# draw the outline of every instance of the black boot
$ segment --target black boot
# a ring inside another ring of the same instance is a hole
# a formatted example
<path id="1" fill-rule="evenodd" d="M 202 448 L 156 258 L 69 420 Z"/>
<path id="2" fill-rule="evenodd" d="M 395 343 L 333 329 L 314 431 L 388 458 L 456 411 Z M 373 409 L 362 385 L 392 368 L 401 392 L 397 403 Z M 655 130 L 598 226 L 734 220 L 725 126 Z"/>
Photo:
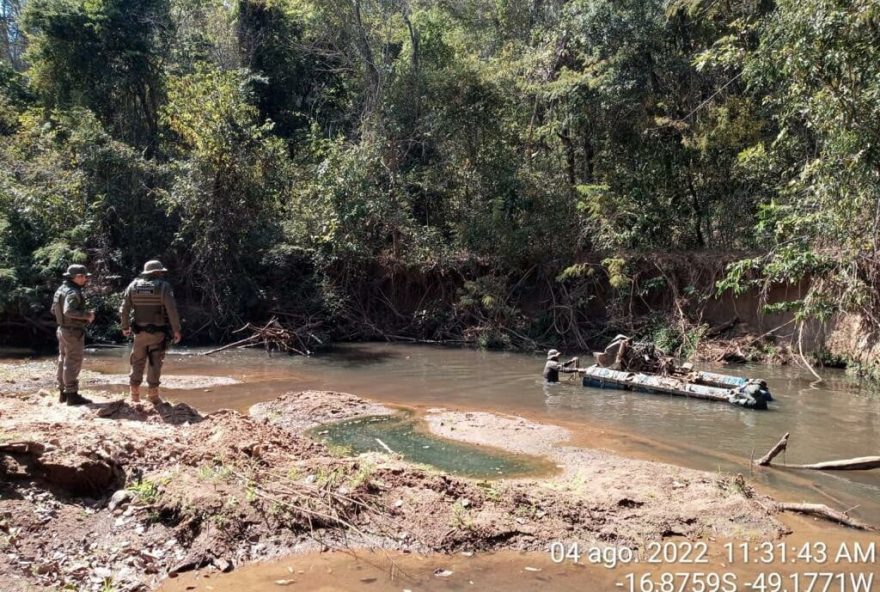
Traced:
<path id="1" fill-rule="evenodd" d="M 59 389 L 59 403 L 65 403 L 67 399 L 67 394 L 65 393 L 63 388 Z"/>
<path id="2" fill-rule="evenodd" d="M 80 395 L 76 392 L 66 394 L 66 401 L 67 405 L 72 406 L 87 404 L 91 404 L 92 401 Z"/>

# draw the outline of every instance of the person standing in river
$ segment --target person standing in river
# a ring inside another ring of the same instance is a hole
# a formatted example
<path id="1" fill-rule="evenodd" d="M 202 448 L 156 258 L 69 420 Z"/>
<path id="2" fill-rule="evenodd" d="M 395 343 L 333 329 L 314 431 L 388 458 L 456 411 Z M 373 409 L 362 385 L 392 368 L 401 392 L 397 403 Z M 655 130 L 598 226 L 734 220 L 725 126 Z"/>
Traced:
<path id="1" fill-rule="evenodd" d="M 569 366 L 571 362 L 567 363 L 560 363 L 559 360 L 561 353 L 555 349 L 548 350 L 547 359 L 543 373 L 543 378 L 546 383 L 555 383 L 559 381 L 559 372 L 572 373 L 577 372 L 577 369 Z"/>
<path id="2" fill-rule="evenodd" d="M 133 403 L 140 403 L 140 387 L 143 381 L 144 372 L 147 367 L 148 400 L 154 404 L 160 403 L 159 390 L 161 371 L 169 339 L 175 344 L 181 341 L 181 329 L 179 316 L 171 285 L 163 279 L 167 270 L 160 261 L 151 260 L 146 262 L 140 276 L 131 282 L 124 292 L 120 313 L 122 333 L 127 337 L 134 332 L 134 339 L 130 360 L 130 395 Z"/>
<path id="3" fill-rule="evenodd" d="M 85 266 L 75 264 L 69 266 L 64 276 L 65 280 L 54 294 L 52 308 L 58 327 L 56 332 L 59 348 L 56 377 L 59 390 L 59 402 L 71 405 L 88 404 L 92 402 L 78 394 L 79 383 L 78 379 L 84 358 L 85 334 L 86 327 L 96 319 L 94 311 L 86 310 L 86 304 L 82 289 L 88 282 L 91 275 Z"/>

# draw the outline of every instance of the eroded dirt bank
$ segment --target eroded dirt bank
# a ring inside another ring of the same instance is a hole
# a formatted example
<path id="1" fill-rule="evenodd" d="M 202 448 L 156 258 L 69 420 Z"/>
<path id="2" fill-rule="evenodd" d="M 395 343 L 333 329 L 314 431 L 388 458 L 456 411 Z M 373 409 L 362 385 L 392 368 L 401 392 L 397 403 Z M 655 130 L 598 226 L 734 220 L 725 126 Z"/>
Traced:
<path id="1" fill-rule="evenodd" d="M 135 407 L 89 392 L 96 404 L 77 408 L 59 405 L 51 393 L 13 393 L 0 388 L 0 466 L 0 572 L 9 591 L 73 587 L 84 590 L 150 590 L 169 575 L 209 565 L 221 570 L 286 553 L 351 546 L 413 551 L 543 550 L 551 542 L 564 538 L 599 544 L 641 547 L 648 541 L 679 535 L 695 538 L 726 536 L 773 540 L 787 530 L 742 479 L 621 458 L 606 452 L 555 446 L 566 434 L 558 428 L 487 414 L 433 414 L 431 422 L 447 436 L 484 443 L 512 442 L 521 450 L 550 455 L 562 468 L 554 478 L 483 482 L 446 475 L 407 463 L 392 455 L 345 456 L 304 434 L 307 428 L 323 422 L 391 411 L 350 394 L 313 391 L 287 394 L 272 402 L 256 406 L 251 417 L 227 410 L 203 417 L 185 404 Z"/>

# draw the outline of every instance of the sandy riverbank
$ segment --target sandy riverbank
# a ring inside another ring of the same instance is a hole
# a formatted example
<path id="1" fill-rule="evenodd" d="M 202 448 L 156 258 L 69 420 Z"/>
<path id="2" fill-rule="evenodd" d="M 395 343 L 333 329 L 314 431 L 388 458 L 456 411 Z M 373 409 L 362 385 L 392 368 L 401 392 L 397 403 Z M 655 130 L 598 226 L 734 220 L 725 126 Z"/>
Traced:
<path id="1" fill-rule="evenodd" d="M 116 590 L 150 590 L 171 574 L 209 565 L 221 571 L 288 553 L 352 546 L 411 552 L 446 552 L 500 550 L 545 550 L 549 543 L 563 538 L 598 545 L 641 547 L 648 541 L 680 536 L 701 540 L 718 536 L 774 541 L 788 531 L 770 509 L 770 501 L 734 476 L 704 473 L 657 463 L 627 459 L 608 452 L 560 445 L 568 436 L 564 429 L 488 413 L 435 412 L 428 415 L 429 423 L 441 436 L 550 457 L 562 470 L 551 478 L 481 481 L 446 475 L 381 453 L 347 457 L 306 435 L 305 429 L 324 422 L 393 411 L 350 394 L 316 391 L 289 394 L 254 408 L 252 417 L 225 410 L 204 417 L 185 405 L 135 408 L 94 391 L 95 405 L 75 408 L 57 404 L 54 393 L 8 389 L 0 382 L 0 571 L 8 575 L 4 584 L 13 592 L 73 585 L 82 590 L 100 590 L 110 581 Z"/>
<path id="2" fill-rule="evenodd" d="M 0 363 L 0 394 L 25 394 L 37 392 L 41 389 L 52 391 L 56 389 L 55 374 L 55 362 L 50 360 L 27 361 Z M 202 390 L 241 383 L 237 378 L 225 376 L 185 375 L 163 375 L 161 388 L 175 390 Z M 129 381 L 128 375 L 105 373 L 84 369 L 80 375 L 80 388 L 86 390 L 112 386 L 121 386 L 127 388 Z"/>

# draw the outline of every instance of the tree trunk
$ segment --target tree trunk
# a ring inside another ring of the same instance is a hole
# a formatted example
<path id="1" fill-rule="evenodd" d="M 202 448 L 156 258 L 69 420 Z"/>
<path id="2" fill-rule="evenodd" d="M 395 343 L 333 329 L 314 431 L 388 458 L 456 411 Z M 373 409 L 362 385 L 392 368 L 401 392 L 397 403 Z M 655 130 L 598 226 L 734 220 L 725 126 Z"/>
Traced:
<path id="1" fill-rule="evenodd" d="M 594 181 L 594 169 L 595 149 L 591 140 L 589 130 L 586 130 L 583 135 L 584 165 L 583 178 L 583 182 L 587 184 L 592 184 Z"/>
<path id="2" fill-rule="evenodd" d="M 557 133 L 565 148 L 566 160 L 566 170 L 570 185 L 573 190 L 577 182 L 576 177 L 576 161 L 574 145 L 569 134 L 569 129 L 565 128 L 562 132 Z"/>
<path id="3" fill-rule="evenodd" d="M 381 86 L 381 74 L 375 61 L 361 14 L 361 0 L 351 0 L 352 2 L 356 41 L 357 46 L 364 64 L 367 81 L 366 97 L 364 108 L 364 120 L 369 121 L 378 104 Z"/>

